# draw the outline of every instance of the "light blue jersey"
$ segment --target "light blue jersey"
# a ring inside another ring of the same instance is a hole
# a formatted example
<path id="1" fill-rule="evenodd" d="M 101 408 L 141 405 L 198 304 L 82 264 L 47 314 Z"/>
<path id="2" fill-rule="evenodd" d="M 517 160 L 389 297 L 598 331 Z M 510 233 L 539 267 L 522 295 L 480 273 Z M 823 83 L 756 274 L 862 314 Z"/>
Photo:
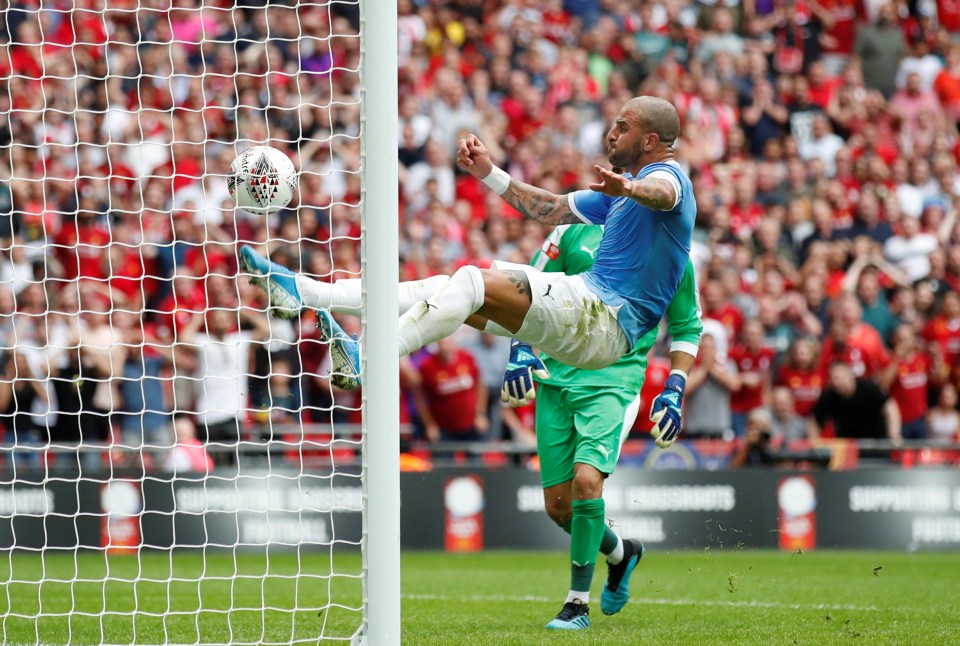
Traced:
<path id="1" fill-rule="evenodd" d="M 572 211 L 585 222 L 606 225 L 592 270 L 581 275 L 587 287 L 609 306 L 619 309 L 618 322 L 632 349 L 642 336 L 659 324 L 682 279 L 690 253 L 691 237 L 696 215 L 696 204 L 691 181 L 675 162 L 652 163 L 643 168 L 635 178 L 642 179 L 652 174 L 672 178 L 680 189 L 677 203 L 672 209 L 661 211 L 648 208 L 627 197 L 613 198 L 591 190 L 577 191 L 571 194 L 569 203 Z"/>

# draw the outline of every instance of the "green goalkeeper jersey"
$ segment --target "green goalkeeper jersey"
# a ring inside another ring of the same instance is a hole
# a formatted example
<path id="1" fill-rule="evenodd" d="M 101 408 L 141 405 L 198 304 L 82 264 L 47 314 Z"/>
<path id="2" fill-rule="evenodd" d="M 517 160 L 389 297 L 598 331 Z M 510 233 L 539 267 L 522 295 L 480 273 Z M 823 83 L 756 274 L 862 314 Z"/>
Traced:
<path id="1" fill-rule="evenodd" d="M 647 365 L 647 355 L 657 339 L 658 325 L 639 340 L 633 350 L 608 367 L 597 370 L 578 369 L 559 362 L 544 354 L 540 355 L 551 375 L 547 378 L 536 381 L 556 386 L 608 386 L 625 387 L 639 391 L 642 386 Z M 544 272 L 560 272 L 569 275 L 581 274 L 591 268 L 603 233 L 603 226 L 574 224 L 557 226 L 530 263 L 537 269 Z M 666 311 L 669 332 L 672 338 L 671 350 L 681 350 L 696 354 L 702 329 L 700 305 L 692 262 L 688 259 L 686 269 L 676 294 Z"/>

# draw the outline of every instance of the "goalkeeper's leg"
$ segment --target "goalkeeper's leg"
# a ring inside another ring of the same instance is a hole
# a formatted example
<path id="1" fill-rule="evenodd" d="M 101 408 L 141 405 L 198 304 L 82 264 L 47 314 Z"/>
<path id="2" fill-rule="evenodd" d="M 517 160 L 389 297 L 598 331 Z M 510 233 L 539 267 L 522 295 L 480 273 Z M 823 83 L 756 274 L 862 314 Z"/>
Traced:
<path id="1" fill-rule="evenodd" d="M 573 498 L 573 480 L 544 490 L 548 515 L 566 532 L 571 535 L 571 586 L 566 602 L 580 603 L 585 605 L 589 603 L 589 591 L 595 567 L 595 556 L 598 551 L 606 557 L 608 575 L 601 596 L 601 610 L 608 615 L 616 614 L 622 609 L 629 597 L 629 578 L 644 553 L 643 543 L 635 539 L 623 539 L 604 521 L 604 499 L 578 500 Z M 597 531 L 601 534 L 597 542 Z"/>

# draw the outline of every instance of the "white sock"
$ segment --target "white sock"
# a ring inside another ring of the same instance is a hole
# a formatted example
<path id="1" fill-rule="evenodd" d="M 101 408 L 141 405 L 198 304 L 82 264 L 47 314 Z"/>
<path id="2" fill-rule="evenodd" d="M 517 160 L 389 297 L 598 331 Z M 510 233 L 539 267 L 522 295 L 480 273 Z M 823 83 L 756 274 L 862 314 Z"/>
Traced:
<path id="1" fill-rule="evenodd" d="M 497 336 L 512 338 L 515 334 L 493 321 L 488 319 L 483 332 Z"/>
<path id="2" fill-rule="evenodd" d="M 589 591 L 578 591 L 570 590 L 564 603 L 574 602 L 572 601 L 579 600 L 583 605 L 587 605 L 589 602 Z"/>
<path id="3" fill-rule="evenodd" d="M 479 268 L 467 265 L 461 268 L 428 300 L 421 301 L 400 318 L 400 356 L 407 355 L 428 344 L 450 335 L 484 304 L 485 290 L 482 273 Z"/>
<path id="4" fill-rule="evenodd" d="M 302 300 L 306 307 L 328 309 L 334 312 L 360 316 L 362 302 L 361 279 L 344 279 L 329 283 L 319 281 L 299 274 L 296 279 Z M 431 297 L 449 281 L 449 276 L 439 275 L 420 280 L 404 282 L 399 285 L 399 314 L 402 315 L 416 303 L 426 300 Z"/>
<path id="5" fill-rule="evenodd" d="M 624 544 L 622 538 L 618 537 L 617 544 L 613 550 L 605 557 L 610 564 L 616 565 L 622 561 L 624 554 Z"/>
<path id="6" fill-rule="evenodd" d="M 329 283 L 319 281 L 302 275 L 297 275 L 296 281 L 304 306 L 315 309 L 328 309 L 335 312 L 356 315 L 360 314 L 362 302 L 361 279 L 344 279 Z"/>

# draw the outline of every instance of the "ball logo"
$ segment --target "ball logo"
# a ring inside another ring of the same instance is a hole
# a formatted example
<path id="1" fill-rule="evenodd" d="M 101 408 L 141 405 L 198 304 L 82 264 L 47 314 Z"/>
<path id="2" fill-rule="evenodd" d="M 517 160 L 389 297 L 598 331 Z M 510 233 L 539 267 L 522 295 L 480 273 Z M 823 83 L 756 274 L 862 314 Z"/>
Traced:
<path id="1" fill-rule="evenodd" d="M 250 195 L 261 207 L 265 208 L 270 205 L 278 192 L 279 182 L 279 174 L 264 153 L 259 156 L 251 172 L 247 184 Z"/>

